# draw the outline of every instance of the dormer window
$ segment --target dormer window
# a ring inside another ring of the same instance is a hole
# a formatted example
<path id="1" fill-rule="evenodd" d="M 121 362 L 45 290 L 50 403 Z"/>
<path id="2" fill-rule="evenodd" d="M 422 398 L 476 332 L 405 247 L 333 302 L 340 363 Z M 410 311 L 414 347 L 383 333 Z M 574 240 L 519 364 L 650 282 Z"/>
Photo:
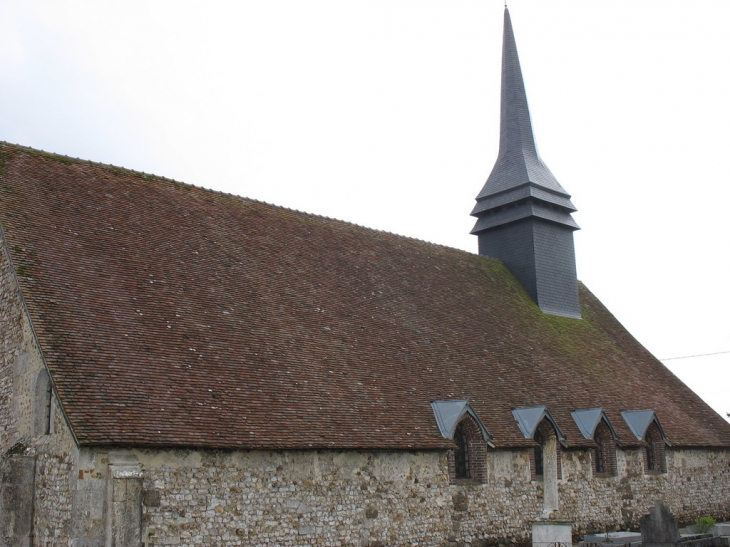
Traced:
<path id="1" fill-rule="evenodd" d="M 533 440 L 537 445 L 532 448 L 529 455 L 531 476 L 532 480 L 544 477 L 546 463 L 551 466 L 548 471 L 556 471 L 555 476 L 561 479 L 561 463 L 560 440 L 564 438 L 552 416 L 545 406 L 528 407 L 516 408 L 511 411 L 524 437 Z"/>
<path id="2" fill-rule="evenodd" d="M 596 408 L 571 410 L 571 414 L 584 438 L 593 441 L 596 445 L 592 452 L 592 466 L 594 475 L 613 475 L 617 474 L 616 445 L 617 435 L 608 417 L 601 407 Z"/>
<path id="3" fill-rule="evenodd" d="M 487 453 L 487 443 L 482 436 L 480 428 L 475 419 L 467 414 L 459 423 L 454 431 L 453 439 L 456 446 L 449 454 L 449 462 L 450 480 L 452 484 L 459 480 L 471 479 L 481 483 L 487 483 L 486 457 Z"/>
<path id="4" fill-rule="evenodd" d="M 647 473 L 666 473 L 667 471 L 665 450 L 667 442 L 662 427 L 656 414 L 653 410 L 642 410 L 640 411 L 622 411 L 622 415 L 627 424 L 638 440 L 642 441 L 642 452 L 644 464 L 644 471 Z"/>
<path id="5" fill-rule="evenodd" d="M 445 438 L 453 440 L 454 448 L 448 451 L 448 471 L 450 484 L 455 484 L 460 480 L 470 480 L 482 483 L 487 483 L 487 447 L 490 437 L 485 427 L 479 419 L 470 404 L 465 400 L 446 401 L 442 400 L 431 402 L 438 427 Z"/>

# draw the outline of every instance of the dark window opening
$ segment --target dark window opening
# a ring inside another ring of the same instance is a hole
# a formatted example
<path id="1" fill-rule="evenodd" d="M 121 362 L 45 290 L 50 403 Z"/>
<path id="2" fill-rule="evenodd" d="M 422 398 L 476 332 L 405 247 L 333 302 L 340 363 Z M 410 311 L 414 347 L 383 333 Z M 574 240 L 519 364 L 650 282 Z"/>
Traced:
<path id="1" fill-rule="evenodd" d="M 468 441 L 463 428 L 463 424 L 458 425 L 454 434 L 454 438 L 456 445 L 455 456 L 455 473 L 457 479 L 466 479 L 470 478 L 469 459 L 469 450 Z"/>
<path id="2" fill-rule="evenodd" d="M 51 434 L 52 417 L 53 403 L 52 399 L 53 395 L 52 386 L 49 384 L 46 398 L 47 404 L 45 420 L 44 429 L 44 434 Z"/>
<path id="3" fill-rule="evenodd" d="M 594 451 L 594 459 L 595 463 L 594 472 L 601 474 L 615 474 L 616 470 L 616 465 L 615 442 L 613 435 L 606 422 L 602 419 L 596 427 L 593 439 L 597 445 Z"/>
<path id="4" fill-rule="evenodd" d="M 656 457 L 654 443 L 651 439 L 648 442 L 646 449 L 647 463 L 646 461 L 648 471 L 655 471 L 657 467 Z"/>
<path id="5" fill-rule="evenodd" d="M 599 473 L 607 473 L 606 464 L 604 444 L 599 440 L 597 440 L 598 444 L 597 448 L 595 449 L 596 471 Z"/>
<path id="6" fill-rule="evenodd" d="M 544 439 L 541 433 L 537 431 L 534 436 L 534 440 L 538 443 L 538 446 L 534 447 L 535 476 L 540 477 L 544 475 L 544 466 L 543 449 Z"/>
<path id="7" fill-rule="evenodd" d="M 665 443 L 657 424 L 653 421 L 647 429 L 645 440 L 646 444 L 644 448 L 645 468 L 647 472 L 662 473 L 666 473 L 667 469 L 666 466 Z"/>
<path id="8" fill-rule="evenodd" d="M 470 480 L 483 484 L 487 484 L 487 445 L 477 421 L 470 416 L 466 416 L 456 427 L 453 434 L 454 449 L 448 451 L 449 484 L 455 484 L 459 481 Z"/>

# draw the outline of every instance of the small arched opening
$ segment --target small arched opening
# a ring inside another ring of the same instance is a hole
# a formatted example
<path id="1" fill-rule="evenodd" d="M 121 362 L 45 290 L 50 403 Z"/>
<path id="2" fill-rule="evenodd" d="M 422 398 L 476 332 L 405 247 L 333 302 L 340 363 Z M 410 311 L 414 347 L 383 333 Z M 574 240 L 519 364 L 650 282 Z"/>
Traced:
<path id="1" fill-rule="evenodd" d="M 666 448 L 666 444 L 656 421 L 652 421 L 646 431 L 644 439 L 645 443 L 642 449 L 643 453 L 644 465 L 645 472 L 650 473 L 667 473 L 665 446 Z"/>
<path id="2" fill-rule="evenodd" d="M 601 419 L 596 427 L 593 439 L 596 445 L 593 451 L 593 468 L 594 474 L 601 475 L 616 475 L 617 471 L 616 444 L 611 429 L 604 419 Z"/>
<path id="3" fill-rule="evenodd" d="M 561 459 L 561 449 L 558 440 L 558 433 L 549 419 L 543 418 L 536 428 L 533 438 L 536 444 L 531 451 L 530 459 L 531 461 L 531 476 L 533 480 L 543 478 L 546 471 L 546 464 L 549 462 L 554 462 L 557 479 L 562 478 Z"/>
<path id="4" fill-rule="evenodd" d="M 46 370 L 42 369 L 36 377 L 33 393 L 34 395 L 32 406 L 33 410 L 33 435 L 37 436 L 50 434 L 51 418 L 51 408 L 52 386 L 50 376 Z"/>
<path id="5" fill-rule="evenodd" d="M 483 437 L 481 429 L 472 416 L 467 414 L 456 426 L 453 437 L 455 448 L 449 452 L 449 469 L 450 481 L 453 485 L 460 480 L 472 480 L 482 483 L 487 483 L 487 468 L 486 464 L 487 452 L 487 443 Z"/>

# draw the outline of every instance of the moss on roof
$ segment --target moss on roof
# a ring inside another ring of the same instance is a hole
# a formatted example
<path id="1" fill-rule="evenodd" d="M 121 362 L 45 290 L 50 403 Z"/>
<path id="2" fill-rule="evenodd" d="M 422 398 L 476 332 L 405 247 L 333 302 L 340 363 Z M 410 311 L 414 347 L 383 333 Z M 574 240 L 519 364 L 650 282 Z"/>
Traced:
<path id="1" fill-rule="evenodd" d="M 673 446 L 730 446 L 730 426 L 657 361 L 616 320 L 584 286 L 580 286 L 583 321 L 543 314 L 505 267 L 495 259 L 121 169 L 0 144 L 0 222 L 19 275 L 18 280 L 41 347 L 73 429 L 81 444 L 270 448 L 440 449 L 451 445 L 440 434 L 429 403 L 437 399 L 468 399 L 499 447 L 528 446 L 510 412 L 513 407 L 546 405 L 573 447 L 586 445 L 569 411 L 602 406 L 625 445 L 638 444 L 619 414 L 621 410 L 655 408 Z"/>

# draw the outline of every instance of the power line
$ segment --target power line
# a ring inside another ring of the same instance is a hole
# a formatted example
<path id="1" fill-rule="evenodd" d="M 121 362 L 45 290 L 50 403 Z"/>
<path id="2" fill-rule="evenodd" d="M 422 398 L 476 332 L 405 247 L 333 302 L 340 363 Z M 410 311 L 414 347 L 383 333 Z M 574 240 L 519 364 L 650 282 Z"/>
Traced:
<path id="1" fill-rule="evenodd" d="M 726 351 L 723 351 L 711 353 L 691 355 L 659 359 L 661 361 L 675 360 L 692 358 L 697 357 L 711 356 L 713 355 L 726 354 L 730 353 L 730 350 Z"/>

